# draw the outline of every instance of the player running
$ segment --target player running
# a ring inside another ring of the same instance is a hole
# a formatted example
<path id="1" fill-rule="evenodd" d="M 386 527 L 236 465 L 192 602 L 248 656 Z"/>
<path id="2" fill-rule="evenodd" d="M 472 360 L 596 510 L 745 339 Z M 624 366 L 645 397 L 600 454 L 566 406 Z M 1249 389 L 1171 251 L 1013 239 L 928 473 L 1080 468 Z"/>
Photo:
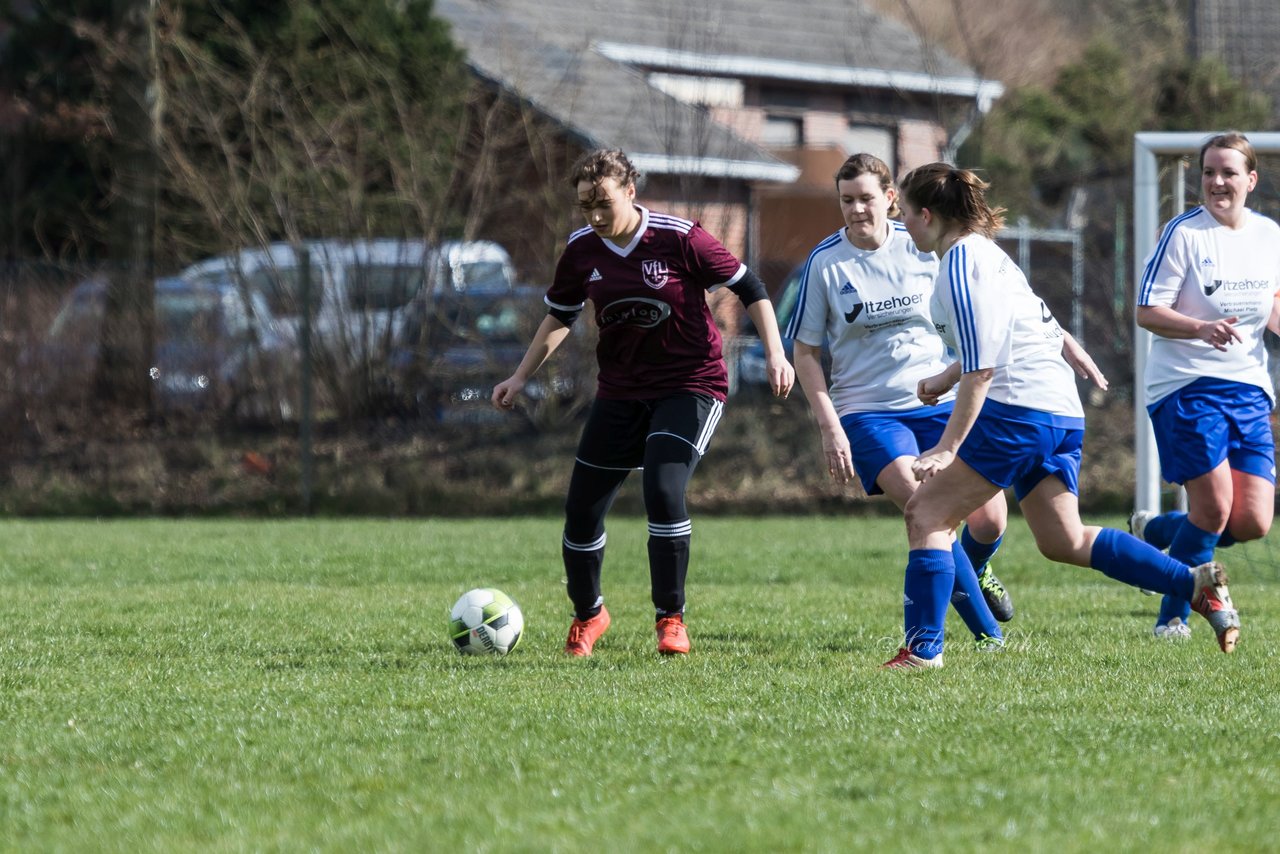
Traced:
<path id="1" fill-rule="evenodd" d="M 786 359 L 773 310 L 761 280 L 696 222 L 651 211 L 635 203 L 637 172 L 621 150 L 596 150 L 581 157 L 569 176 L 588 227 L 571 233 L 544 301 L 550 308 L 513 376 L 495 386 L 491 401 L 501 409 L 510 409 L 531 376 L 563 341 L 588 299 L 593 303 L 598 331 L 598 391 L 582 432 L 568 492 L 562 552 L 574 614 L 565 648 L 567 654 L 587 657 L 611 622 L 600 588 L 606 537 L 604 519 L 613 500 L 630 471 L 643 469 L 643 492 L 649 531 L 648 550 L 658 649 L 663 654 L 687 654 L 691 647 L 683 619 L 692 527 L 685 504 L 687 485 L 719 422 L 728 388 L 720 336 L 705 299 L 707 292 L 726 286 L 742 301 L 764 344 L 769 385 L 776 396 L 787 397 L 794 382 L 794 371 Z"/>
<path id="2" fill-rule="evenodd" d="M 938 261 L 931 252 L 918 250 L 902 224 L 889 218 L 897 214 L 897 196 L 887 164 L 875 156 L 863 153 L 850 156 L 834 175 L 844 227 L 820 243 L 811 254 L 802 274 L 797 305 L 785 335 L 795 340 L 795 371 L 817 420 L 828 471 L 837 482 L 848 483 L 856 474 L 869 495 L 886 494 L 901 510 L 918 485 L 910 466 L 921 450 L 936 445 L 952 409 L 954 392 L 949 391 L 929 406 L 916 396 L 919 381 L 942 371 L 951 360 L 932 323 L 930 305 Z M 1001 491 L 968 516 L 961 538 L 951 544 L 956 567 L 953 604 L 982 649 L 998 648 L 1003 639 L 999 623 L 1013 617 L 1012 600 L 989 566 L 989 559 L 1001 543 L 1007 520 L 1007 504 Z M 1065 351 L 1081 374 L 1105 389 L 1107 383 L 1089 357 L 1072 341 Z M 832 360 L 830 389 L 822 371 L 820 348 L 824 339 L 830 342 Z"/>
<path id="3" fill-rule="evenodd" d="M 1146 264 L 1136 308 L 1137 323 L 1154 334 L 1145 374 L 1146 396 L 1164 480 L 1186 487 L 1188 513 L 1134 512 L 1131 531 L 1183 563 L 1194 565 L 1212 560 L 1215 548 L 1266 536 L 1273 518 L 1276 474 L 1270 414 L 1275 402 L 1263 339 L 1264 328 L 1280 334 L 1280 225 L 1244 206 L 1248 194 L 1257 185 L 1256 156 L 1246 136 L 1229 132 L 1211 137 L 1200 150 L 1202 204 L 1167 223 Z M 1190 603 L 1181 597 L 1165 596 L 1154 628 L 1155 636 L 1173 639 L 1189 636 Z"/>
<path id="4" fill-rule="evenodd" d="M 992 239 L 1001 224 L 1001 210 L 991 208 L 985 198 L 986 183 L 970 172 L 937 162 L 912 171 L 899 183 L 905 226 L 919 250 L 936 252 L 941 260 L 932 299 L 932 321 L 960 359 L 938 375 L 921 380 L 918 394 L 927 401 L 957 387 L 954 407 L 938 443 L 915 459 L 911 470 L 921 483 L 904 509 L 909 547 L 905 586 L 906 645 L 884 666 L 893 670 L 942 666 L 943 623 L 956 569 L 951 547 L 952 531 L 964 518 L 1011 485 L 1041 553 L 1050 560 L 1095 568 L 1116 580 L 1186 598 L 1212 624 L 1223 652 L 1233 652 L 1239 633 L 1239 619 L 1230 598 L 1225 570 L 1217 563 L 1203 563 L 1193 569 L 1125 532 L 1084 525 L 1079 518 L 1077 485 L 1084 424 L 1083 412 L 1071 370 L 1060 356 L 1063 332 L 1045 305 L 1031 290 L 1022 271 Z"/>

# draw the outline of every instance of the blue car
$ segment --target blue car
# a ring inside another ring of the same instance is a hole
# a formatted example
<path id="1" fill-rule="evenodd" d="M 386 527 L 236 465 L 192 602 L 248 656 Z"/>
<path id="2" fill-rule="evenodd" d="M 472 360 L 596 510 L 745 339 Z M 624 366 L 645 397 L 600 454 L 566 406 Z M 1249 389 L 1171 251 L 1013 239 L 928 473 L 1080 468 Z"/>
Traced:
<path id="1" fill-rule="evenodd" d="M 736 366 L 736 392 L 755 393 L 768 389 L 764 349 L 752 322 L 747 318 L 737 347 Z M 773 300 L 774 308 L 780 330 L 785 331 L 796 309 L 799 296 L 801 277 L 805 266 L 802 262 L 789 273 Z M 824 340 L 822 355 L 823 368 L 829 373 L 831 361 L 829 348 Z M 783 336 L 783 345 L 788 360 L 793 360 L 794 341 Z"/>
<path id="2" fill-rule="evenodd" d="M 510 376 L 519 363 L 545 312 L 541 288 L 518 287 L 508 290 L 423 295 L 409 307 L 400 343 L 392 352 L 389 363 L 398 397 L 410 412 L 431 421 L 446 423 L 507 423 L 511 418 L 493 407 L 490 400 L 495 385 Z M 594 383 L 580 372 L 594 366 L 583 330 L 587 324 L 580 322 L 553 358 L 543 365 L 526 387 L 519 406 L 535 428 L 551 428 L 578 414 L 589 402 Z"/>

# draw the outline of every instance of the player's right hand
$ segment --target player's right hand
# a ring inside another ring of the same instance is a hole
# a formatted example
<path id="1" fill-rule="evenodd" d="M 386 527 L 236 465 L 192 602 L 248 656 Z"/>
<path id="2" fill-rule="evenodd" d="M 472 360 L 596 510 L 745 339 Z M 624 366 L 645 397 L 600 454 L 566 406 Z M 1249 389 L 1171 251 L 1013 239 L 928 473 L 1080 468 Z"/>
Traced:
<path id="1" fill-rule="evenodd" d="M 1239 319 L 1235 316 L 1212 322 L 1207 321 L 1197 330 L 1197 337 L 1212 345 L 1216 350 L 1225 351 L 1232 342 L 1242 342 L 1243 338 L 1240 332 L 1234 328 Z"/>
<path id="2" fill-rule="evenodd" d="M 514 406 L 517 397 L 524 387 L 526 382 L 513 376 L 496 385 L 491 396 L 491 400 L 494 406 L 500 410 L 511 410 Z"/>

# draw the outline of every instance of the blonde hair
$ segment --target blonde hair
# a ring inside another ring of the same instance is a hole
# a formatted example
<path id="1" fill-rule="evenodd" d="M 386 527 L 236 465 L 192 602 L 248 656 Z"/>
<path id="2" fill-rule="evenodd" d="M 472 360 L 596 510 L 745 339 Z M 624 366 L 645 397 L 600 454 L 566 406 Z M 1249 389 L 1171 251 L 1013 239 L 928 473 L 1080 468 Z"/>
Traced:
<path id="1" fill-rule="evenodd" d="M 967 230 L 992 239 L 1003 225 L 1005 209 L 990 207 L 984 193 L 990 185 L 970 170 L 961 169 L 946 163 L 936 162 L 912 170 L 899 181 L 900 191 L 911 207 L 917 210 L 928 209 L 936 216 L 958 223 Z"/>

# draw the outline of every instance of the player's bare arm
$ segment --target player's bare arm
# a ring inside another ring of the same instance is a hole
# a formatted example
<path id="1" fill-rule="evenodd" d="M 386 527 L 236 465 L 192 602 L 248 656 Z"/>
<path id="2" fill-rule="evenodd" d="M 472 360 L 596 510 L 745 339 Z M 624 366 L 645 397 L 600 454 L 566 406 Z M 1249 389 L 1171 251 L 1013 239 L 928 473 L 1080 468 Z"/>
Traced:
<path id="1" fill-rule="evenodd" d="M 777 397 L 784 398 L 788 397 L 796 378 L 795 370 L 786 358 L 772 303 L 766 298 L 751 303 L 746 310 L 761 337 L 765 352 L 767 377 L 773 394 Z"/>
<path id="2" fill-rule="evenodd" d="M 820 348 L 794 341 L 795 374 L 818 423 L 823 449 L 823 453 L 829 474 L 837 483 L 849 483 L 855 476 L 850 445 L 828 391 L 821 363 Z"/>
<path id="3" fill-rule="evenodd" d="M 940 373 L 920 380 L 917 387 L 917 397 L 926 405 L 936 405 L 941 397 L 952 389 L 961 378 L 961 367 L 959 362 L 954 362 Z"/>
<path id="4" fill-rule="evenodd" d="M 570 328 L 551 315 L 547 315 L 540 324 L 525 354 L 513 375 L 495 386 L 491 399 L 494 406 L 501 410 L 509 410 L 513 408 L 517 397 L 533 374 L 567 338 Z"/>
<path id="5" fill-rule="evenodd" d="M 1064 338 L 1062 352 L 1063 358 L 1075 371 L 1082 378 L 1089 380 L 1094 386 L 1103 391 L 1109 389 L 1109 384 L 1105 376 L 1094 361 L 1074 337 L 1064 331 Z"/>
<path id="6" fill-rule="evenodd" d="M 1154 334 L 1171 339 L 1199 339 L 1208 343 L 1218 350 L 1225 351 L 1230 344 L 1243 341 L 1241 334 L 1235 327 L 1238 317 L 1228 317 L 1213 322 L 1190 317 L 1165 306 L 1137 306 L 1135 318 L 1138 325 Z"/>
<path id="7" fill-rule="evenodd" d="M 935 447 L 921 454 L 911 466 L 918 481 L 923 481 L 943 470 L 953 462 L 956 453 L 975 422 L 981 410 L 994 375 L 994 369 L 987 368 L 962 374 L 960 378 L 954 408 L 941 437 Z"/>

